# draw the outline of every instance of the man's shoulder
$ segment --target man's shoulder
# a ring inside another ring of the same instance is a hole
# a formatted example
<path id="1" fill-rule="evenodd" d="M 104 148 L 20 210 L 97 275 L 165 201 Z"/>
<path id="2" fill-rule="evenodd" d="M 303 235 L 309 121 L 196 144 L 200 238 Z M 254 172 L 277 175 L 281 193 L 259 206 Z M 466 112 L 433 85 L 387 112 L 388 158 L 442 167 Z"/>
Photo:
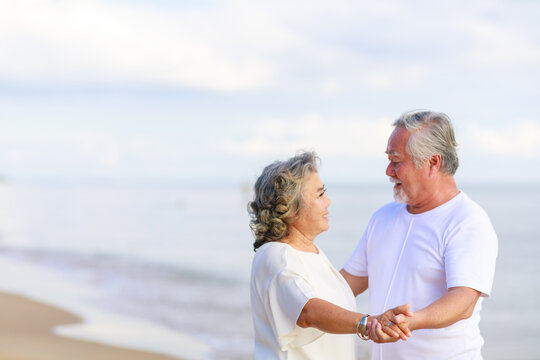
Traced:
<path id="1" fill-rule="evenodd" d="M 451 209 L 454 217 L 458 217 L 464 219 L 478 219 L 480 218 L 485 219 L 489 219 L 488 215 L 484 209 L 480 205 L 470 198 L 467 194 L 462 191 L 459 196 L 459 198 L 454 207 Z"/>
<path id="2" fill-rule="evenodd" d="M 385 216 L 389 214 L 395 214 L 395 213 L 403 210 L 406 205 L 402 203 L 398 203 L 394 201 L 392 201 L 382 206 L 373 213 L 373 217 Z"/>
<path id="3" fill-rule="evenodd" d="M 370 229 L 378 228 L 382 225 L 384 228 L 388 222 L 393 222 L 393 219 L 397 218 L 402 211 L 406 210 L 406 204 L 394 202 L 390 202 L 382 206 L 373 213 L 367 226 L 366 230 L 370 232 Z"/>
<path id="4" fill-rule="evenodd" d="M 490 218 L 487 213 L 483 208 L 464 193 L 462 193 L 458 202 L 450 209 L 445 221 L 446 224 L 447 234 L 470 233 L 472 232 L 489 234 L 489 237 L 495 239 L 496 235 Z"/>

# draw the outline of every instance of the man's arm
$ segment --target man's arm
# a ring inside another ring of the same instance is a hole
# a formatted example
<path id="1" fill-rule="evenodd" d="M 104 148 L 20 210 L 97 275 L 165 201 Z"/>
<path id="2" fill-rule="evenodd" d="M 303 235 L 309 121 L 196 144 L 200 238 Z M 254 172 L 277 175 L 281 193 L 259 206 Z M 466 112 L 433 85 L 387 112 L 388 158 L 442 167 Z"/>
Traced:
<path id="1" fill-rule="evenodd" d="M 393 321 L 398 322 L 403 320 L 410 321 L 410 330 L 421 329 L 430 329 L 443 328 L 451 325 L 461 320 L 469 318 L 472 314 L 475 306 L 481 294 L 480 292 L 474 289 L 466 287 L 455 287 L 449 289 L 445 295 L 427 307 L 416 312 L 414 317 L 410 318 L 402 318 L 398 315 Z"/>
<path id="2" fill-rule="evenodd" d="M 388 335 L 387 333 L 393 334 L 395 329 L 399 327 L 405 327 L 411 330 L 444 328 L 453 324 L 461 320 L 469 318 L 472 314 L 477 301 L 481 294 L 479 291 L 466 287 L 455 287 L 449 289 L 445 295 L 430 305 L 414 313 L 412 317 L 397 315 L 391 320 L 394 324 L 392 324 L 388 327 L 383 323 L 371 320 L 368 333 L 371 339 L 378 342 L 396 341 L 393 337 Z M 385 319 L 384 322 L 389 319 Z"/>
<path id="3" fill-rule="evenodd" d="M 341 269 L 340 272 L 345 279 L 349 285 L 355 297 L 364 292 L 368 287 L 368 277 L 366 276 L 355 276 L 349 273 L 343 269 Z"/>
<path id="4" fill-rule="evenodd" d="M 471 288 L 465 287 L 455 287 L 449 289 L 445 295 L 430 305 L 414 313 L 412 317 L 401 315 L 397 315 L 390 319 L 379 320 L 371 319 L 368 334 L 372 340 L 379 343 L 396 341 L 394 337 L 387 334 L 394 334 L 395 330 L 403 327 L 410 330 L 443 328 L 451 325 L 461 320 L 469 318 L 472 315 L 474 308 L 481 293 Z M 384 323 L 390 320 L 393 322 L 389 327 Z"/>

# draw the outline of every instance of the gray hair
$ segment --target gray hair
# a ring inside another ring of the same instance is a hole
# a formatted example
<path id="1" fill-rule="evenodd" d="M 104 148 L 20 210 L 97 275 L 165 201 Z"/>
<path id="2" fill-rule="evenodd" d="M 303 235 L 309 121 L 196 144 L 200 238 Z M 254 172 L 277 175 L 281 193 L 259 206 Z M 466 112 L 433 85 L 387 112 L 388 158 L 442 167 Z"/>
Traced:
<path id="1" fill-rule="evenodd" d="M 424 162 L 434 155 L 441 155 L 442 162 L 441 167 L 441 171 L 448 175 L 454 175 L 459 165 L 459 161 L 456 150 L 457 146 L 452 125 L 449 118 L 446 114 L 422 110 L 415 110 L 403 114 L 393 123 L 393 127 L 406 129 L 411 134 L 406 145 L 406 151 L 412 158 L 417 167 L 421 167 Z"/>
<path id="2" fill-rule="evenodd" d="M 303 152 L 285 161 L 277 161 L 265 167 L 262 173 L 258 178 L 254 186 L 254 200 L 248 203 L 248 211 L 251 217 L 250 226 L 255 238 L 253 245 L 255 250 L 265 243 L 280 240 L 289 234 L 289 225 L 293 222 L 299 211 L 302 203 L 302 190 L 311 172 L 316 172 L 318 158 L 315 152 Z"/>

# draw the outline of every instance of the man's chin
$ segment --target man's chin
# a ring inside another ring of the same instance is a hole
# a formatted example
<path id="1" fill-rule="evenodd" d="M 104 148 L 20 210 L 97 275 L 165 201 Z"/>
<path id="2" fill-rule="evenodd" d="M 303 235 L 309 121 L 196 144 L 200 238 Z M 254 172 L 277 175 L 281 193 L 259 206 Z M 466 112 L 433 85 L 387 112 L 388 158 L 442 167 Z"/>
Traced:
<path id="1" fill-rule="evenodd" d="M 408 200 L 408 198 L 407 196 L 401 189 L 399 190 L 394 189 L 394 200 L 398 203 L 402 203 L 406 204 Z"/>

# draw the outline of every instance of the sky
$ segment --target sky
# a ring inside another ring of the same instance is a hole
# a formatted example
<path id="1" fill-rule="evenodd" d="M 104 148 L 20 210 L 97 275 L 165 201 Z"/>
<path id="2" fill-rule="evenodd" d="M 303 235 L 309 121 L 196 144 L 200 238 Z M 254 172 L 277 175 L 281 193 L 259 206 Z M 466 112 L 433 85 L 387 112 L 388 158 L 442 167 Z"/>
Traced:
<path id="1" fill-rule="evenodd" d="M 417 108 L 445 112 L 454 122 L 461 165 L 455 177 L 460 181 L 472 183 L 540 183 L 540 1 L 507 1 L 302 1 L 205 0 L 193 1 L 151 0 L 0 0 L 0 173 L 7 182 L 141 182 L 251 183 L 268 163 L 287 158 L 302 150 L 315 150 L 322 159 L 321 176 L 329 182 L 349 184 L 386 182 L 386 141 L 392 129 L 391 124 L 403 112 Z"/>

